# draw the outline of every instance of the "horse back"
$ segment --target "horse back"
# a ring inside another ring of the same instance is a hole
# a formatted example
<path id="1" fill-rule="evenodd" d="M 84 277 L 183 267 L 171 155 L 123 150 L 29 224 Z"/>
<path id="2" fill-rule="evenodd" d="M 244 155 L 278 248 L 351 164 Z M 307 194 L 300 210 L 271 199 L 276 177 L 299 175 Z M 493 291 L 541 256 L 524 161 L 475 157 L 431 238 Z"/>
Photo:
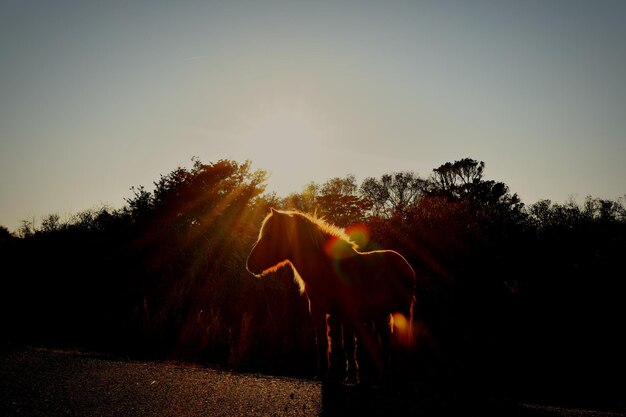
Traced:
<path id="1" fill-rule="evenodd" d="M 352 293 L 351 297 L 356 299 L 361 308 L 371 308 L 373 312 L 377 311 L 390 313 L 396 311 L 407 311 L 410 307 L 414 296 L 416 276 L 413 269 L 405 258 L 397 252 L 389 250 L 380 250 L 360 253 L 356 256 L 343 261 L 341 267 L 341 278 Z"/>

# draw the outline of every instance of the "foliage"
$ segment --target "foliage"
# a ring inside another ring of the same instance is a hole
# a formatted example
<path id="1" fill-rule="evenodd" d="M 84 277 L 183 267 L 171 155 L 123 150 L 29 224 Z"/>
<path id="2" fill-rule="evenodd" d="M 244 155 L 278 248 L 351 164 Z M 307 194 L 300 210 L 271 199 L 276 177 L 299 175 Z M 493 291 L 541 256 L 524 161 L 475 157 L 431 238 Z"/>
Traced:
<path id="1" fill-rule="evenodd" d="M 401 214 L 415 206 L 419 201 L 426 187 L 427 182 L 416 174 L 409 171 L 404 171 L 391 174 L 383 174 L 379 180 L 371 177 L 365 179 L 361 186 L 360 191 L 372 204 L 372 214 L 375 216 L 389 216 Z"/>
<path id="2" fill-rule="evenodd" d="M 343 227 L 363 222 L 366 214 L 371 205 L 370 200 L 360 195 L 356 179 L 352 174 L 342 178 L 332 178 L 320 185 L 312 182 L 306 186 L 302 192 L 298 194 L 294 193 L 290 195 L 283 201 L 281 206 L 290 209 L 297 209 L 304 212 L 315 213 L 332 224 Z"/>
<path id="3" fill-rule="evenodd" d="M 624 291 L 623 256 L 626 251 L 626 199 L 609 200 L 589 197 L 581 204 L 572 200 L 562 204 L 544 200 L 526 207 L 506 184 L 485 178 L 485 163 L 468 158 L 438 166 L 425 178 L 407 170 L 358 181 L 352 175 L 309 184 L 300 192 L 284 197 L 264 193 L 265 171 L 252 171 L 248 162 L 221 161 L 205 164 L 194 158 L 191 168 L 180 167 L 159 178 L 150 189 L 135 186 L 121 210 L 103 207 L 86 210 L 63 220 L 55 213 L 42 218 L 37 228 L 34 219 L 24 220 L 15 235 L 0 226 L 0 259 L 5 270 L 0 305 L 4 333 L 11 342 L 53 344 L 145 357 L 176 358 L 250 370 L 308 375 L 315 366 L 314 336 L 305 298 L 299 295 L 288 268 L 259 281 L 245 271 L 245 261 L 269 207 L 294 208 L 319 215 L 342 227 L 365 222 L 372 236 L 365 250 L 381 247 L 398 250 L 408 258 L 418 274 L 416 313 L 430 342 L 421 344 L 410 372 L 423 378 L 462 381 L 503 381 L 494 388 L 533 398 L 581 398 L 601 402 L 615 402 L 621 393 L 607 381 L 626 372 L 621 331 L 624 327 L 623 298 Z M 519 381 L 532 380 L 532 388 Z"/>

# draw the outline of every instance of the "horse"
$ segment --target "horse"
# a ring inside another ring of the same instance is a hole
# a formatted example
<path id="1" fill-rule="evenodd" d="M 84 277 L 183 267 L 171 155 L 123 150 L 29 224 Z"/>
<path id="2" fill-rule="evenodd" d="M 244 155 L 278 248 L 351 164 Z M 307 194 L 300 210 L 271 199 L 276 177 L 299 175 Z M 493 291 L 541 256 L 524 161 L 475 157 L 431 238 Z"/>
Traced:
<path id="1" fill-rule="evenodd" d="M 344 230 L 327 223 L 321 218 L 297 211 L 281 211 L 272 208 L 262 223 L 257 240 L 246 261 L 247 270 L 259 278 L 286 266 L 290 266 L 301 293 L 305 294 L 308 300 L 310 313 L 314 326 L 318 351 L 317 378 L 322 379 L 331 378 L 333 373 L 333 354 L 343 346 L 346 358 L 344 368 L 347 382 L 357 382 L 363 375 L 357 353 L 364 347 L 370 354 L 370 358 L 380 373 L 384 372 L 391 337 L 408 346 L 413 338 L 411 333 L 416 276 L 414 270 L 403 256 L 393 250 L 378 250 L 361 252 Z M 372 324 L 376 329 L 379 337 L 372 337 Z"/>

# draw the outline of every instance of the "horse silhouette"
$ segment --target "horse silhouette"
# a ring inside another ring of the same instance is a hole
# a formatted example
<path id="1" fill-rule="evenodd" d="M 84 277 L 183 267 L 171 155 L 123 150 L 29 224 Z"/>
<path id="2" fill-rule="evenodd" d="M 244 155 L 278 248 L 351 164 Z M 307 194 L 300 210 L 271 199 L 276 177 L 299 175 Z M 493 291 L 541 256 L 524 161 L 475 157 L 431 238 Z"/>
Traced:
<path id="1" fill-rule="evenodd" d="M 335 371 L 334 361 L 342 346 L 346 356 L 342 372 L 347 375 L 346 380 L 353 382 L 363 377 L 358 352 L 365 348 L 378 371 L 384 371 L 391 337 L 402 343 L 410 343 L 412 336 L 412 317 L 415 300 L 415 272 L 403 256 L 392 250 L 359 251 L 357 246 L 343 230 L 327 223 L 322 219 L 298 211 L 280 211 L 272 208 L 262 223 L 258 238 L 247 259 L 247 270 L 257 276 L 263 276 L 289 264 L 293 270 L 294 278 L 309 301 L 309 309 L 314 325 L 319 356 L 318 363 L 318 377 L 322 379 L 329 377 L 341 377 Z"/>

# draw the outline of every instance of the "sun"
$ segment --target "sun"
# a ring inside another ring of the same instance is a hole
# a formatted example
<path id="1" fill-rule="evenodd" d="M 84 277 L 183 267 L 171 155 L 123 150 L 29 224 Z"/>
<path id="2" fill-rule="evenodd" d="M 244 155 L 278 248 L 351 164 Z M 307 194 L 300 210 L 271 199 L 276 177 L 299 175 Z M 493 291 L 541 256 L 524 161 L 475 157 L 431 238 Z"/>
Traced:
<path id="1" fill-rule="evenodd" d="M 324 141 L 325 133 L 323 127 L 313 111 L 302 106 L 275 103 L 259 111 L 251 117 L 247 124 L 245 135 L 247 142 L 256 148 L 281 148 L 300 147 L 304 145 L 314 146 L 319 145 Z"/>
<path id="2" fill-rule="evenodd" d="M 273 102 L 248 115 L 238 139 L 238 146 L 255 164 L 268 170 L 274 177 L 278 176 L 283 177 L 290 172 L 300 172 L 319 164 L 323 158 L 324 152 L 328 149 L 329 137 L 329 130 L 318 112 L 314 111 L 311 107 L 285 102 L 281 103 Z"/>

